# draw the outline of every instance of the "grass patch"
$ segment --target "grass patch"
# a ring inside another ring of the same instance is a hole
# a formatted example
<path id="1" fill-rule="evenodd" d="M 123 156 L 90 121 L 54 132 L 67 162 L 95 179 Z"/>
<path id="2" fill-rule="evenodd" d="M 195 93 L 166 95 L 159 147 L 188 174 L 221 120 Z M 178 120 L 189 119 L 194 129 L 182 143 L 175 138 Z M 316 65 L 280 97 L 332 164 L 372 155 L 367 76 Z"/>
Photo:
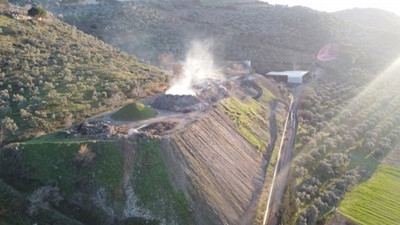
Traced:
<path id="1" fill-rule="evenodd" d="M 238 128 L 241 134 L 253 145 L 257 147 L 260 152 L 265 151 L 267 147 L 270 138 L 269 129 L 269 123 L 268 119 L 269 113 L 269 109 L 265 107 L 262 107 L 262 104 L 251 98 L 248 98 L 246 102 L 242 102 L 236 98 L 232 97 L 220 101 L 219 107 L 234 123 Z M 270 98 L 261 96 L 264 100 L 269 101 Z"/>
<path id="2" fill-rule="evenodd" d="M 137 154 L 135 159 L 133 180 L 134 190 L 138 194 L 141 204 L 147 208 L 149 208 L 155 215 L 165 219 L 167 224 L 171 224 L 178 220 L 180 224 L 195 224 L 189 212 L 189 205 L 182 191 L 175 191 L 171 184 L 167 174 L 166 167 L 161 154 L 161 149 L 157 141 L 152 140 L 143 144 Z"/>
<path id="3" fill-rule="evenodd" d="M 149 107 L 141 103 L 132 103 L 124 106 L 116 112 L 111 115 L 111 118 L 115 120 L 122 121 L 136 121 L 151 118 L 156 116 L 157 112 Z"/>
<path id="4" fill-rule="evenodd" d="M 21 149 L 34 169 L 34 171 L 31 178 L 39 181 L 44 184 L 56 182 L 59 186 L 63 194 L 68 194 L 73 192 L 75 188 L 74 184 L 80 180 L 88 180 L 92 179 L 97 182 L 102 186 L 112 190 L 121 189 L 123 170 L 122 166 L 123 156 L 119 143 L 111 142 L 89 142 L 49 143 L 42 143 L 22 144 Z M 91 152 L 95 153 L 96 157 L 91 165 L 83 168 L 78 168 L 75 157 L 82 145 L 87 145 Z"/>
<path id="5" fill-rule="evenodd" d="M 342 202 L 339 208 L 343 215 L 362 225 L 377 225 L 375 224 L 386 225 L 399 224 L 400 220 L 400 173 L 400 168 L 384 165 L 380 165 L 373 177 L 350 192 Z"/>

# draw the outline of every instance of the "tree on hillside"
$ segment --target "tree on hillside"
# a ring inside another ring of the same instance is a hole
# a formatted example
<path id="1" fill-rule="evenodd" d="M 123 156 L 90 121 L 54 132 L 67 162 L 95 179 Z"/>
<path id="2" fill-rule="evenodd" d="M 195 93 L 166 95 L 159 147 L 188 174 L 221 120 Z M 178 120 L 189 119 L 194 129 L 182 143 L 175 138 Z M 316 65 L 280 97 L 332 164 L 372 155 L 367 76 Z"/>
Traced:
<path id="1" fill-rule="evenodd" d="M 44 9 L 36 6 L 32 7 L 32 8 L 28 10 L 28 15 L 34 18 L 42 18 L 46 17 L 47 13 Z"/>
<path id="2" fill-rule="evenodd" d="M 10 133 L 10 134 L 14 135 L 17 130 L 18 130 L 18 126 L 15 124 L 14 120 L 8 117 L 6 117 L 1 121 L 0 132 L 0 143 L 2 143 L 3 139 L 3 135 L 5 131 Z"/>
<path id="3" fill-rule="evenodd" d="M 18 128 L 19 127 L 15 124 L 14 120 L 8 117 L 6 117 L 2 120 L 1 125 L 1 127 L 5 129 L 5 130 L 9 132 L 13 135 L 14 135 Z"/>

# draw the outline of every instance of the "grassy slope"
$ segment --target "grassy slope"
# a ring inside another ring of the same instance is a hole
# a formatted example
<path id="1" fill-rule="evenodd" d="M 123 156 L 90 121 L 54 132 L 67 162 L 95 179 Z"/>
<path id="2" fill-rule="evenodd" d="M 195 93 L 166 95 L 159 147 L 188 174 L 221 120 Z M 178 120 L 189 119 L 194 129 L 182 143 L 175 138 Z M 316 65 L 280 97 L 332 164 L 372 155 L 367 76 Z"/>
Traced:
<path id="1" fill-rule="evenodd" d="M 141 103 L 131 103 L 123 107 L 113 114 L 111 116 L 112 119 L 122 121 L 134 121 L 146 119 L 154 117 L 157 115 L 157 112 L 149 107 Z"/>
<path id="2" fill-rule="evenodd" d="M 172 224 L 175 222 L 186 225 L 193 224 L 193 219 L 189 212 L 189 205 L 183 192 L 175 191 L 168 177 L 165 164 L 163 160 L 160 147 L 158 142 L 154 140 L 142 144 L 139 151 L 137 153 L 134 164 L 132 184 L 133 183 L 135 191 L 139 197 L 141 206 L 149 209 L 157 217 L 165 219 L 168 224 Z"/>
<path id="3" fill-rule="evenodd" d="M 56 182 L 63 193 L 70 193 L 74 191 L 74 183 L 83 177 L 87 176 L 90 172 L 94 175 L 93 179 L 98 181 L 100 185 L 110 190 L 116 191 L 121 188 L 122 182 L 122 166 L 123 156 L 118 142 L 106 142 L 84 141 L 82 142 L 70 142 L 62 143 L 56 142 L 28 143 L 22 144 L 21 149 L 25 154 L 30 164 L 35 168 L 31 178 L 45 184 L 50 181 Z M 96 157 L 92 166 L 87 167 L 80 170 L 74 165 L 74 158 L 82 145 L 87 145 L 91 152 L 95 153 Z"/>
<path id="4" fill-rule="evenodd" d="M 72 122 L 108 109 L 129 100 L 129 97 L 140 98 L 158 91 L 162 88 L 166 78 L 162 71 L 156 68 L 138 61 L 135 57 L 119 51 L 95 38 L 51 17 L 45 22 L 17 20 L 0 15 L 0 75 L 1 79 L 0 90 L 4 91 L 0 97 L 0 118 L 11 117 L 19 128 L 15 135 L 5 132 L 5 142 L 14 141 L 23 134 L 26 138 L 39 131 L 47 132 L 63 125 L 68 122 Z M 132 94 L 132 90 L 141 89 Z"/>
<path id="5" fill-rule="evenodd" d="M 85 141 L 76 141 L 72 140 L 61 142 L 49 139 L 47 142 L 44 138 L 37 140 L 21 144 L 19 152 L 23 157 L 16 158 L 14 157 L 8 159 L 25 168 L 19 168 L 17 175 L 24 179 L 25 184 L 13 187 L 3 181 L 3 176 L 0 180 L 0 188 L 3 194 L 0 195 L 0 217 L 5 224 L 31 224 L 37 222 L 44 224 L 104 224 L 106 216 L 103 210 L 90 196 L 94 195 L 100 190 L 104 188 L 107 196 L 107 205 L 115 205 L 117 211 L 123 204 L 122 190 L 123 160 L 123 156 L 119 142 Z M 55 186 L 59 188 L 59 194 L 64 199 L 59 206 L 53 205 L 41 208 L 34 216 L 27 213 L 30 206 L 29 196 L 36 190 L 44 186 Z M 80 166 L 75 158 L 82 145 L 87 145 L 90 152 L 95 154 L 96 156 L 88 166 Z M 13 168 L 2 168 L 11 171 Z M 6 156 L 2 153 L 2 157 Z M 79 196 L 79 200 L 75 197 Z"/>
<path id="6" fill-rule="evenodd" d="M 263 88 L 263 93 L 259 100 L 257 101 L 249 97 L 245 101 L 241 101 L 234 97 L 222 100 L 219 105 L 220 109 L 229 116 L 231 120 L 235 123 L 239 130 L 242 135 L 252 144 L 257 147 L 260 152 L 264 152 L 268 144 L 270 138 L 269 129 L 269 125 L 268 116 L 270 111 L 269 106 L 270 101 L 275 97 L 272 93 L 265 88 Z"/>
<path id="7" fill-rule="evenodd" d="M 362 225 L 376 225 L 374 224 L 387 225 L 398 224 L 400 221 L 400 168 L 386 165 L 380 165 L 371 179 L 357 187 L 350 193 L 346 197 L 342 202 L 340 206 L 340 210 L 343 215 Z"/>
<path id="8" fill-rule="evenodd" d="M 124 157 L 121 143 L 117 141 L 76 140 L 72 139 L 66 140 L 50 135 L 21 144 L 19 151 L 23 154 L 27 164 L 20 164 L 33 169 L 29 170 L 20 167 L 21 171 L 26 171 L 31 183 L 21 191 L 17 191 L 7 184 L 0 178 L 0 190 L 5 191 L 0 196 L 0 213 L 6 224 L 16 221 L 15 218 L 20 218 L 23 224 L 39 221 L 45 224 L 76 224 L 80 223 L 87 224 L 104 224 L 104 219 L 109 219 L 104 214 L 103 209 L 99 209 L 95 202 L 91 202 L 94 197 L 98 197 L 96 193 L 103 188 L 107 194 L 107 206 L 113 208 L 117 214 L 126 205 L 122 179 L 124 173 L 123 168 Z M 134 161 L 132 182 L 135 193 L 138 197 L 140 207 L 149 210 L 156 220 L 150 222 L 158 224 L 157 220 L 163 219 L 169 224 L 193 224 L 193 219 L 189 212 L 189 205 L 183 193 L 174 190 L 166 172 L 166 167 L 161 155 L 161 149 L 157 141 L 153 140 L 147 141 L 137 140 L 137 152 Z M 53 206 L 39 214 L 31 216 L 27 213 L 30 203 L 27 197 L 40 187 L 47 185 L 55 185 L 60 188 L 60 194 L 66 201 L 57 207 Z M 75 157 L 84 144 L 88 147 L 89 151 L 97 156 L 88 166 L 80 166 Z M 126 224 L 146 224 L 142 218 L 131 218 L 120 222 Z M 82 198 L 81 202 L 76 203 L 77 193 Z M 41 221 L 42 216 L 46 217 L 46 220 Z"/>

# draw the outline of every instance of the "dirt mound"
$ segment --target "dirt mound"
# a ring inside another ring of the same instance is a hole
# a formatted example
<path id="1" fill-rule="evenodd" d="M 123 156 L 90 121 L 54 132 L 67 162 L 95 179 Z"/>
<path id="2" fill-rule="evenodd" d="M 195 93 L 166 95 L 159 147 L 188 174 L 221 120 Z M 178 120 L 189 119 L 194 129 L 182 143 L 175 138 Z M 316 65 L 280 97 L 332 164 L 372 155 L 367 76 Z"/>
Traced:
<path id="1" fill-rule="evenodd" d="M 157 123 L 153 123 L 141 129 L 143 130 L 141 131 L 148 132 L 153 135 L 160 135 L 167 131 L 174 129 L 178 123 L 176 122 L 155 122 Z"/>
<path id="2" fill-rule="evenodd" d="M 154 101 L 151 106 L 154 108 L 162 110 L 172 111 L 177 112 L 190 112 L 195 111 L 202 110 L 206 108 L 206 104 L 200 101 L 196 96 L 190 95 L 174 95 L 164 94 L 159 96 L 154 100 Z"/>

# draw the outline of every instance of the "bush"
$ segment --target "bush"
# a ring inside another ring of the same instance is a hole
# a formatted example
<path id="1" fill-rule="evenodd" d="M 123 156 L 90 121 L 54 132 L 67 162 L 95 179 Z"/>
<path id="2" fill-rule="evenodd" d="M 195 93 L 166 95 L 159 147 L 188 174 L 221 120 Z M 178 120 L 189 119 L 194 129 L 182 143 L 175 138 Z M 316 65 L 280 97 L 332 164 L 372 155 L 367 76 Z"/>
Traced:
<path id="1" fill-rule="evenodd" d="M 28 10 L 28 15 L 34 18 L 42 18 L 46 17 L 47 13 L 43 8 L 37 7 L 33 6 L 35 7 L 32 7 L 32 8 Z"/>

